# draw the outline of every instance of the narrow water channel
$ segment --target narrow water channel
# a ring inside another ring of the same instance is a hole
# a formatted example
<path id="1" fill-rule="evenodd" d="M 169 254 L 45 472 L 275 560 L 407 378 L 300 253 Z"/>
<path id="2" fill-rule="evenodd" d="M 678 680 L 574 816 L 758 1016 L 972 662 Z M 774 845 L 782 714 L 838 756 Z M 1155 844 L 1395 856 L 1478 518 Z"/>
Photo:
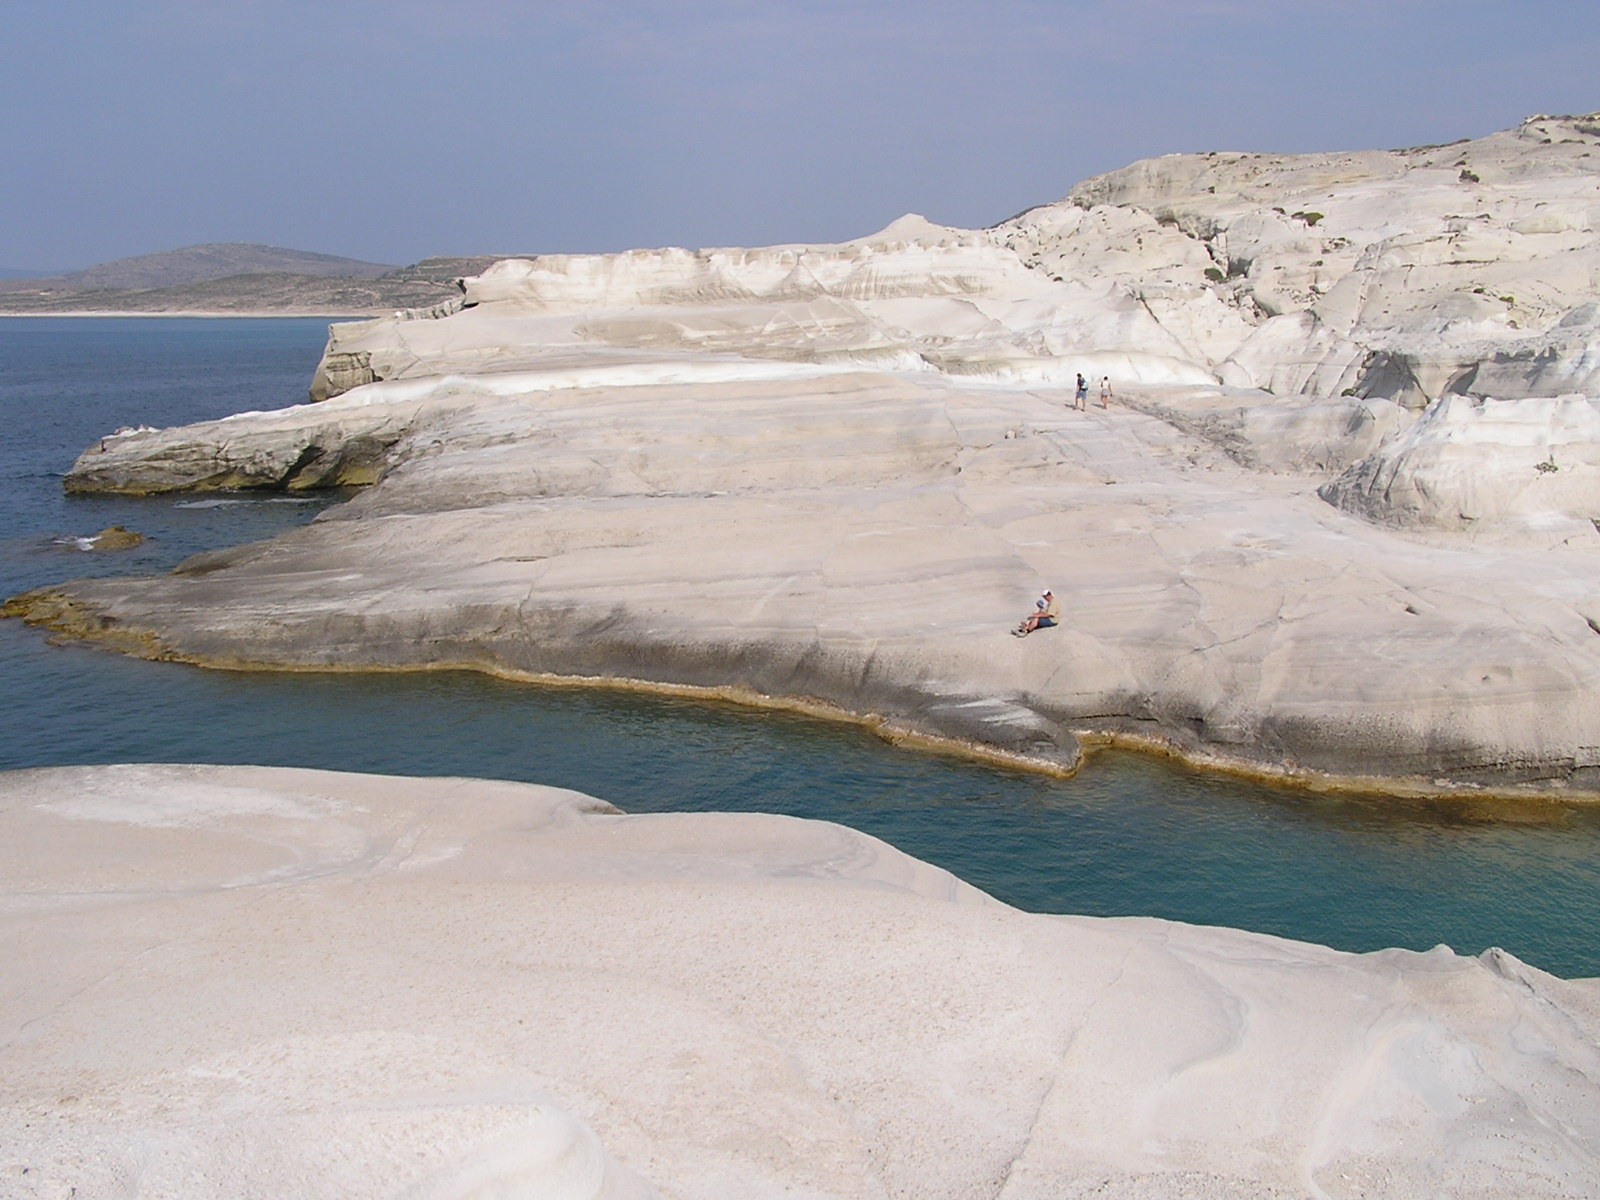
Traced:
<path id="1" fill-rule="evenodd" d="M 1533 964 L 1569 977 L 1600 975 L 1600 809 L 1552 804 L 1476 806 L 1287 793 L 1121 753 L 1097 758 L 1074 780 L 1058 781 L 888 746 L 864 731 L 801 717 L 652 697 L 516 684 L 459 672 L 397 676 L 243 674 L 139 662 L 84 647 L 50 647 L 38 632 L 0 621 L 0 768 L 128 761 L 259 763 L 387 773 L 500 777 L 578 788 L 632 811 L 762 810 L 844 822 L 946 868 L 1014 905 L 1033 911 L 1152 916 L 1246 928 L 1353 950 L 1447 944 L 1466 954 L 1499 944 Z M 303 522 L 339 497 L 67 498 L 59 479 L 84 444 L 122 425 L 168 425 L 300 401 L 324 340 L 326 322 L 290 320 L 0 320 L 0 593 L 89 574 L 163 571 L 196 550 L 253 540 Z M 115 556 L 86 553 L 70 540 L 118 522 L 149 536 L 147 544 Z"/>

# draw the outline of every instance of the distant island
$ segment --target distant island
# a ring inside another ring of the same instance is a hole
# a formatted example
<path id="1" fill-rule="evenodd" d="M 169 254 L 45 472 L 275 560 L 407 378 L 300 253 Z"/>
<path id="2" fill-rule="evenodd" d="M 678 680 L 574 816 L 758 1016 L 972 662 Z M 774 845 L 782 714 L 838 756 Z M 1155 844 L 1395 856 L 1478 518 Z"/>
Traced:
<path id="1" fill-rule="evenodd" d="M 503 256 L 434 257 L 403 267 L 253 243 L 210 243 L 118 260 L 59 275 L 40 276 L 18 270 L 0 276 L 0 315 L 374 315 L 407 308 L 428 308 L 460 296 L 459 278 L 478 274 Z"/>

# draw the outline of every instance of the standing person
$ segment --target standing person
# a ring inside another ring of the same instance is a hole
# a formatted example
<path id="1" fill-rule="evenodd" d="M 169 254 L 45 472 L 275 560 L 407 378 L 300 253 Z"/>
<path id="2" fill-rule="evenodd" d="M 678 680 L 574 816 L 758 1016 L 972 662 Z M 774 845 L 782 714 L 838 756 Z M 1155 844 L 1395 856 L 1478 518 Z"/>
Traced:
<path id="1" fill-rule="evenodd" d="M 1100 382 L 1100 402 L 1103 409 L 1108 408 L 1109 402 L 1113 395 L 1112 386 L 1108 376 L 1103 376 Z"/>
<path id="2" fill-rule="evenodd" d="M 1083 411 L 1087 412 L 1088 382 L 1080 371 L 1076 378 L 1076 391 L 1075 395 L 1076 407 Z"/>

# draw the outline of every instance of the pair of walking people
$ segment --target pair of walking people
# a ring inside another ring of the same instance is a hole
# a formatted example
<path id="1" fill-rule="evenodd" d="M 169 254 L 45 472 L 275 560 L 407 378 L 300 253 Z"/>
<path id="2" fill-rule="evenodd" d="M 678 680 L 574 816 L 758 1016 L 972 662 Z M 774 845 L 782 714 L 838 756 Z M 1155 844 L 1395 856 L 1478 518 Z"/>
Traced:
<path id="1" fill-rule="evenodd" d="M 1088 381 L 1081 372 L 1076 375 L 1075 407 L 1083 411 L 1087 411 L 1088 405 Z M 1110 399 L 1114 396 L 1109 376 L 1102 376 L 1099 389 L 1101 408 L 1108 408 Z"/>

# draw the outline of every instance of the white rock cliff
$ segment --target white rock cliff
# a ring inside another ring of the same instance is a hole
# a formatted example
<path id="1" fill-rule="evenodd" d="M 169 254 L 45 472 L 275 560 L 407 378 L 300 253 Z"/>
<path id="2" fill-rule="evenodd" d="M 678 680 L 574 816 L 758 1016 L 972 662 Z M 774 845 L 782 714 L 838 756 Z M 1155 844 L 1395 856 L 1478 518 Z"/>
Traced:
<path id="1" fill-rule="evenodd" d="M 136 652 L 208 663 L 308 666 L 472 666 L 509 674 L 581 675 L 815 701 L 890 725 L 1071 765 L 1080 739 L 1130 738 L 1217 761 L 1290 774 L 1366 776 L 1417 789 L 1519 784 L 1600 789 L 1600 521 L 1595 372 L 1600 369 L 1600 118 L 1534 118 L 1516 130 L 1443 148 L 1304 156 L 1189 154 L 1134 164 L 987 231 L 950 230 L 913 217 L 845 245 L 508 259 L 466 283 L 459 306 L 334 327 L 310 405 L 179 429 L 115 434 L 84 453 L 66 482 L 78 490 L 374 484 L 359 500 L 274 543 L 201 557 L 166 580 L 85 581 L 16 600 L 8 611 Z M 1067 603 L 1063 627 L 1021 642 L 1006 631 L 1046 583 Z M 1071 406 L 1077 375 L 1090 379 L 1088 412 Z M 1100 377 L 1112 378 L 1115 402 L 1099 407 Z"/>

